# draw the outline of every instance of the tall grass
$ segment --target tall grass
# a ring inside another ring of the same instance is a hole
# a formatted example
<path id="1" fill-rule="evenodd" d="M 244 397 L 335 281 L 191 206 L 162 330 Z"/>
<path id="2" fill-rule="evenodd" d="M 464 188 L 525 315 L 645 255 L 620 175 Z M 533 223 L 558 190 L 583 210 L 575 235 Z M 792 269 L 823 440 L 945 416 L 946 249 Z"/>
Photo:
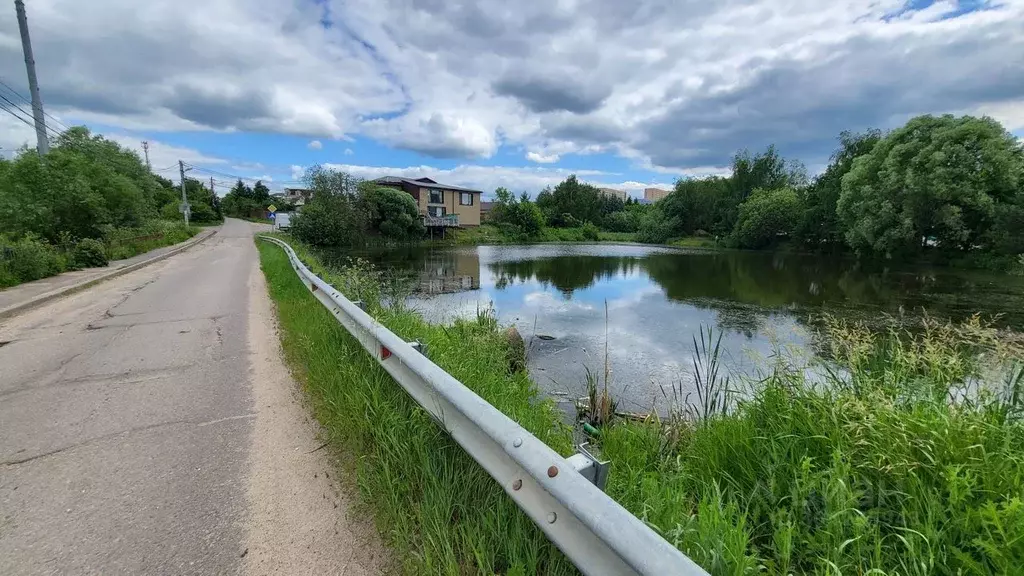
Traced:
<path id="1" fill-rule="evenodd" d="M 115 260 L 127 258 L 158 248 L 182 242 L 195 235 L 200 230 L 195 227 L 187 227 L 182 223 L 152 220 L 137 228 L 107 228 L 104 232 L 101 246 L 93 247 L 99 241 L 91 239 L 77 239 L 66 234 L 57 242 L 52 243 L 32 235 L 27 235 L 15 240 L 0 235 L 0 289 L 78 269 L 103 264 L 103 259 Z M 83 254 L 98 253 L 99 258 L 82 258 Z M 82 251 L 87 246 L 92 250 Z"/>
<path id="2" fill-rule="evenodd" d="M 278 314 L 284 351 L 306 388 L 329 442 L 349 453 L 360 494 L 373 511 L 380 532 L 396 552 L 403 572 L 411 574 L 571 574 L 576 570 L 476 463 L 435 423 L 306 290 L 292 270 L 283 251 L 266 243 L 260 243 L 261 262 Z M 409 310 L 382 305 L 380 275 L 360 260 L 333 273 L 322 268 L 301 245 L 293 242 L 302 259 L 349 298 L 363 300 L 371 314 L 403 338 L 427 343 L 431 359 L 560 453 L 570 454 L 571 436 L 552 402 L 540 396 L 525 372 L 509 372 L 505 344 L 492 314 L 442 327 L 431 326 Z"/>
<path id="3" fill-rule="evenodd" d="M 657 526 L 670 540 L 714 574 L 1020 574 L 1024 569 L 1024 429 L 1021 422 L 1021 368 L 1012 364 L 1022 353 L 1010 340 L 975 321 L 959 326 L 926 321 L 920 330 L 876 333 L 838 321 L 826 326 L 826 337 L 834 344 L 835 366 L 825 382 L 808 383 L 801 371 L 774 370 L 754 387 L 754 394 L 731 410 L 702 414 L 700 419 L 681 422 L 621 423 L 602 432 L 602 450 L 614 465 L 608 488 L 613 497 Z M 1004 379 L 983 379 L 1000 366 Z M 667 443 L 665 429 L 673 431 Z"/>
<path id="4" fill-rule="evenodd" d="M 760 381 L 740 383 L 751 393 L 741 398 L 722 374 L 718 335 L 709 331 L 693 341 L 698 394 L 688 397 L 679 386 L 669 419 L 612 420 L 602 428 L 600 450 L 612 463 L 607 493 L 713 574 L 1021 574 L 1024 570 L 1024 372 L 1020 342 L 975 320 L 955 326 L 929 320 L 913 330 L 870 331 L 857 324 L 826 322 L 823 336 L 830 345 L 824 380 L 807 380 L 805 372 L 777 362 Z M 360 491 L 407 573 L 556 574 L 574 570 L 481 469 L 462 452 L 305 290 L 277 247 L 260 245 L 262 263 L 280 316 L 285 351 L 304 381 L 331 442 L 350 450 Z M 551 401 L 541 397 L 524 372 L 510 372 L 502 333 L 492 313 L 433 327 L 406 309 L 381 306 L 383 277 L 360 261 L 330 273 L 304 253 L 302 258 L 349 297 L 369 302 L 371 313 L 401 337 L 427 342 L 433 360 L 561 453 L 571 452 L 571 435 Z M 601 377 L 590 373 L 596 399 Z"/>

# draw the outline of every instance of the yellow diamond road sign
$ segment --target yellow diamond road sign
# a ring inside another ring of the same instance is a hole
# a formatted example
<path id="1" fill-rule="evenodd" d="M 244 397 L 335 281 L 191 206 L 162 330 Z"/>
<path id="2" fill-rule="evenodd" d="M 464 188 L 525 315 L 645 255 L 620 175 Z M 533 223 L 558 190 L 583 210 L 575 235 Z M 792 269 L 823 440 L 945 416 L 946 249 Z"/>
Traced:
<path id="1" fill-rule="evenodd" d="M 272 205 L 271 204 L 268 208 L 268 211 L 274 213 L 272 212 L 276 212 L 276 206 Z"/>

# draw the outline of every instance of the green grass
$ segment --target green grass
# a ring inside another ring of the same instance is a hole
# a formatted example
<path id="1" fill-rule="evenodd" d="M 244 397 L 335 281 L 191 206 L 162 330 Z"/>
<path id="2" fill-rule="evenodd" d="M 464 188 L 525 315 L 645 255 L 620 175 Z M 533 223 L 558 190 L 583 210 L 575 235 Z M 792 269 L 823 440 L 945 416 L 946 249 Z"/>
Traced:
<path id="1" fill-rule="evenodd" d="M 912 333 L 872 333 L 860 328 L 835 323 L 828 329 L 834 360 L 850 372 L 831 375 L 825 386 L 812 386 L 796 371 L 780 366 L 757 385 L 753 396 L 730 411 L 697 422 L 677 417 L 664 424 L 615 424 L 602 432 L 602 449 L 614 463 L 608 493 L 664 531 L 666 537 L 714 574 L 1020 574 L 1024 567 L 1024 436 L 1020 392 L 1022 373 L 1007 362 L 1021 357 L 1020 347 L 1007 345 L 999 334 L 975 324 L 956 327 L 932 324 Z M 1007 388 L 993 391 L 959 390 L 951 402 L 949 390 L 999 365 Z"/>
<path id="2" fill-rule="evenodd" d="M 99 261 L 82 263 L 76 255 L 75 247 L 80 241 L 68 237 L 57 246 L 35 236 L 28 236 L 14 240 L 0 236 L 0 288 L 5 288 L 102 263 L 102 253 Z M 102 240 L 102 251 L 109 260 L 118 260 L 132 257 L 158 248 L 183 242 L 198 233 L 200 229 L 194 226 L 185 227 L 183 222 L 172 222 L 161 220 L 152 220 L 137 228 L 112 228 L 106 231 Z"/>
<path id="3" fill-rule="evenodd" d="M 281 248 L 260 241 L 261 262 L 278 315 L 285 356 L 305 386 L 329 442 L 349 452 L 361 498 L 372 508 L 379 530 L 396 554 L 405 574 L 574 574 L 575 569 L 490 478 L 376 363 L 300 283 Z M 507 347 L 492 316 L 487 314 L 443 328 L 429 325 L 410 311 L 381 308 L 379 278 L 362 263 L 332 275 L 316 263 L 298 243 L 290 241 L 314 270 L 351 298 L 370 303 L 370 313 L 406 340 L 417 339 L 428 344 L 432 360 L 562 454 L 569 454 L 572 439 L 552 402 L 541 397 L 525 372 L 509 373 L 505 353 Z"/>
<path id="4" fill-rule="evenodd" d="M 704 237 L 685 237 L 668 241 L 668 245 L 676 247 L 689 248 L 716 249 L 721 248 L 721 245 L 712 238 Z"/>
<path id="5" fill-rule="evenodd" d="M 183 222 L 173 222 L 162 220 L 154 220 L 139 228 L 124 228 L 114 229 L 107 233 L 103 240 L 107 247 L 107 255 L 110 260 L 119 260 L 129 258 L 159 248 L 183 242 L 198 233 L 201 229 L 195 226 L 185 226 Z"/>
<path id="6" fill-rule="evenodd" d="M 741 402 L 714 373 L 715 347 L 704 341 L 697 355 L 705 401 L 719 408 L 708 412 L 678 393 L 667 416 L 642 422 L 615 420 L 601 429 L 600 448 L 613 463 L 606 492 L 713 574 L 1021 574 L 1024 563 L 1024 376 L 1020 338 L 972 322 L 957 327 L 930 322 L 912 331 L 871 332 L 860 326 L 831 322 L 821 334 L 829 360 L 825 382 L 807 383 L 802 372 L 777 358 Z M 330 442 L 351 452 L 361 496 L 373 509 L 380 531 L 395 549 L 406 574 L 558 574 L 574 570 L 486 474 L 462 452 L 303 288 L 278 247 L 260 245 L 262 263 L 280 319 L 285 352 L 307 387 Z M 441 327 L 428 325 L 413 312 L 381 308 L 381 276 L 362 262 L 329 273 L 291 240 L 311 267 L 348 296 L 370 302 L 372 315 L 401 336 L 427 342 L 435 362 L 564 455 L 571 451 L 571 436 L 551 402 L 541 398 L 525 373 L 508 373 L 504 339 L 491 314 Z M 1004 386 L 978 387 L 981 378 Z"/>

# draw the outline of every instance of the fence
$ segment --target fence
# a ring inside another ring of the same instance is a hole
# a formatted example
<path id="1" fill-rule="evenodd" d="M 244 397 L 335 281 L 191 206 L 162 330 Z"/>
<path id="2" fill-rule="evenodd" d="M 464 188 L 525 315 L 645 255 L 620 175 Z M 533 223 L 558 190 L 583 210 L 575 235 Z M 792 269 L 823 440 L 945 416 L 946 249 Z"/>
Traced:
<path id="1" fill-rule="evenodd" d="M 260 240 L 272 242 L 285 251 L 293 268 L 309 290 L 389 373 L 506 492 L 560 550 L 585 574 L 706 575 L 702 569 L 602 491 L 604 468 L 583 449 L 568 459 L 564 458 L 428 359 L 423 345 L 404 341 L 366 313 L 359 304 L 350 301 L 308 269 L 284 241 L 261 235 Z"/>

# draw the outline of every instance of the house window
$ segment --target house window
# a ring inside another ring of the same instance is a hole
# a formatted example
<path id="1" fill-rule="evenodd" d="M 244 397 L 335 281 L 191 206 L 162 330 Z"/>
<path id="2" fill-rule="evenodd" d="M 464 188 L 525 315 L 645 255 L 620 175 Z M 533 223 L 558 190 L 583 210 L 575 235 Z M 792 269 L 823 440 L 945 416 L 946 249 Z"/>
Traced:
<path id="1" fill-rule="evenodd" d="M 429 204 L 444 204 L 443 190 L 430 189 L 429 194 Z"/>
<path id="2" fill-rule="evenodd" d="M 442 206 L 428 206 L 428 215 L 432 217 L 442 217 L 446 216 L 446 208 Z"/>
<path id="3" fill-rule="evenodd" d="M 473 194 L 464 192 L 460 194 L 460 205 L 465 206 L 473 206 Z"/>

